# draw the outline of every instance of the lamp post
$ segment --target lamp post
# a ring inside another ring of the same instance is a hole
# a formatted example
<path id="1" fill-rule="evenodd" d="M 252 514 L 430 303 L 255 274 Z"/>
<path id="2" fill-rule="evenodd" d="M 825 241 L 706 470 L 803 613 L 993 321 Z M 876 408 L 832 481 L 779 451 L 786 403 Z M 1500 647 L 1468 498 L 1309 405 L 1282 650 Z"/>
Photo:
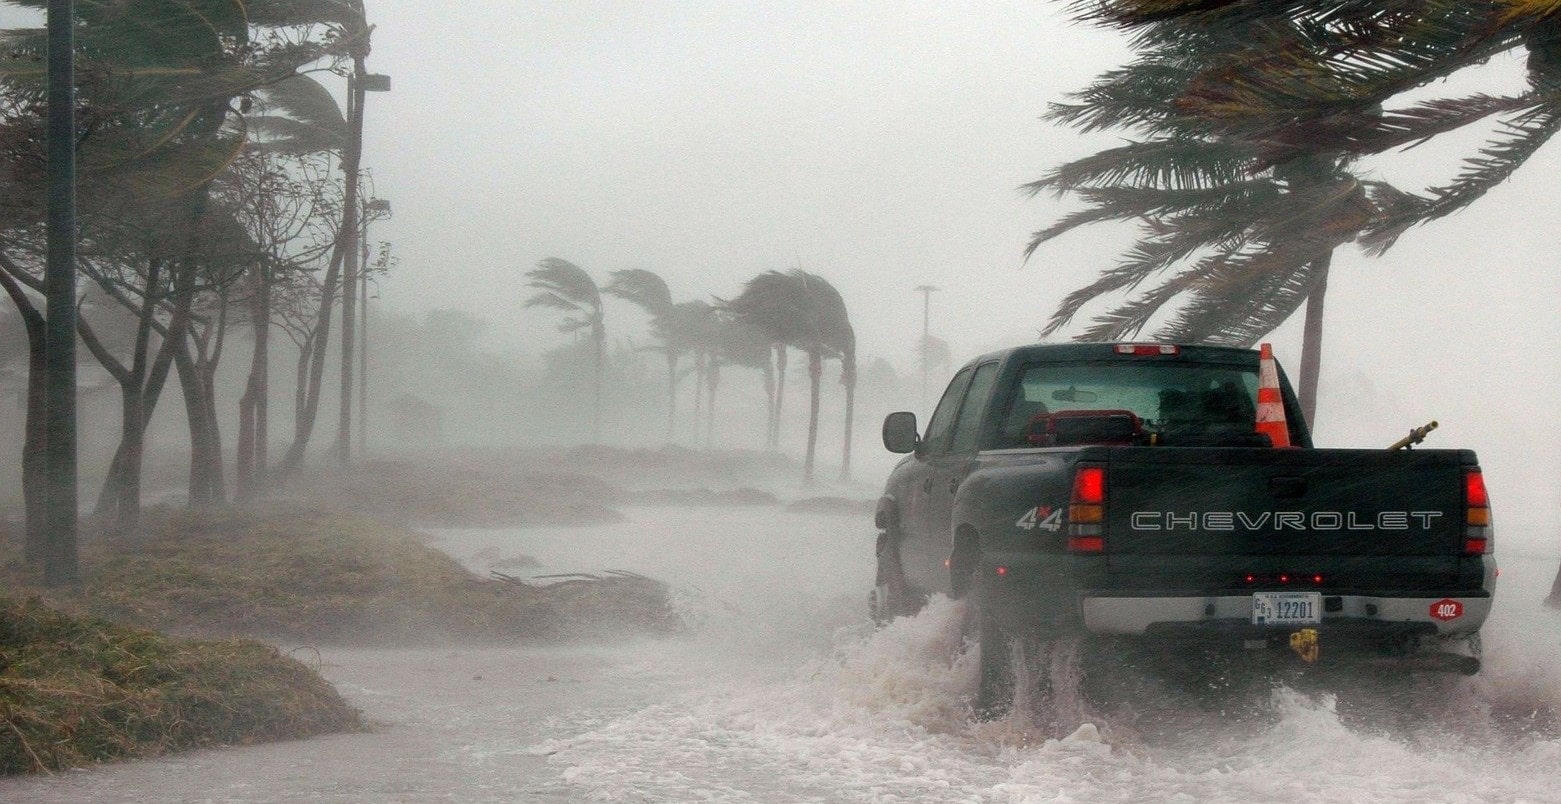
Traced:
<path id="1" fill-rule="evenodd" d="M 915 292 L 923 293 L 924 298 L 923 335 L 920 343 L 921 347 L 922 391 L 922 408 L 926 407 L 928 398 L 929 370 L 930 301 L 931 294 L 940 290 L 933 286 L 924 284 L 914 288 Z"/>
<path id="2" fill-rule="evenodd" d="M 364 227 L 358 207 L 358 189 L 361 179 L 362 138 L 365 92 L 388 92 L 392 83 L 388 75 L 367 73 L 364 63 L 365 55 L 361 54 L 354 57 L 354 69 L 349 78 L 349 107 L 351 126 L 349 147 L 353 151 L 348 170 L 348 194 L 342 235 L 347 243 L 343 273 L 341 406 L 336 447 L 338 464 L 344 468 L 351 465 L 354 351 L 357 336 L 357 305 L 362 267 L 360 257 Z"/>
<path id="3" fill-rule="evenodd" d="M 47 11 L 47 252 L 45 272 L 46 308 L 45 351 L 46 505 L 41 556 L 46 586 L 70 585 L 78 581 L 77 549 L 78 506 L 75 331 L 76 327 L 76 168 L 75 151 L 76 141 L 74 75 L 73 0 L 49 0 Z"/>
<path id="4" fill-rule="evenodd" d="M 368 352 L 368 292 L 367 269 L 370 253 L 368 234 L 368 225 L 371 221 L 391 218 L 392 208 L 390 202 L 382 198 L 373 198 L 364 205 L 362 250 L 364 273 L 359 285 L 360 295 L 360 311 L 358 357 L 359 361 L 358 382 L 358 436 L 360 456 L 367 456 L 367 374 Z"/>

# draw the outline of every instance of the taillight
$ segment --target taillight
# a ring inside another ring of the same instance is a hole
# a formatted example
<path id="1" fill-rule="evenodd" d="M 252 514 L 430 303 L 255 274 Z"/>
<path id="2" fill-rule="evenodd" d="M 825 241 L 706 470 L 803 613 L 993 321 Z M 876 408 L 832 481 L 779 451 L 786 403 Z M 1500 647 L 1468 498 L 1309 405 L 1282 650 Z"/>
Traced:
<path id="1" fill-rule="evenodd" d="M 1490 552 L 1490 533 L 1491 517 L 1488 493 L 1480 470 L 1472 469 L 1465 472 L 1464 476 L 1465 516 L 1465 527 L 1463 543 L 1463 553 L 1470 556 L 1481 555 Z"/>
<path id="2" fill-rule="evenodd" d="M 1124 343 L 1115 345 L 1115 352 L 1120 355 L 1145 356 L 1172 356 L 1180 354 L 1180 346 L 1170 344 L 1136 343 Z"/>
<path id="3" fill-rule="evenodd" d="M 1089 553 L 1102 553 L 1105 548 L 1103 525 L 1105 520 L 1104 511 L 1106 493 L 1105 468 L 1096 466 L 1083 466 L 1076 469 L 1069 511 L 1069 524 L 1067 548 L 1070 552 Z"/>

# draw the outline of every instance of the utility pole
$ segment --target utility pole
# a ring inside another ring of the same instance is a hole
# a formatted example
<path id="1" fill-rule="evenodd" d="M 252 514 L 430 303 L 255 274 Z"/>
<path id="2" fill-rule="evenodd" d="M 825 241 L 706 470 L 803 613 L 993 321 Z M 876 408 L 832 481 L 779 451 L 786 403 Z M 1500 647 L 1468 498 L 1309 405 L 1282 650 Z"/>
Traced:
<path id="1" fill-rule="evenodd" d="M 924 298 L 923 335 L 920 343 L 922 378 L 922 408 L 926 407 L 928 400 L 929 386 L 929 356 L 930 318 L 930 295 L 940 289 L 933 286 L 924 284 L 914 288 L 915 292 L 923 293 Z"/>
<path id="2" fill-rule="evenodd" d="M 77 547 L 78 507 L 76 391 L 76 196 L 73 0 L 49 0 L 47 11 L 47 253 L 45 273 L 46 307 L 45 351 L 46 399 L 46 468 L 45 547 L 42 558 L 46 586 L 70 585 L 78 581 Z"/>

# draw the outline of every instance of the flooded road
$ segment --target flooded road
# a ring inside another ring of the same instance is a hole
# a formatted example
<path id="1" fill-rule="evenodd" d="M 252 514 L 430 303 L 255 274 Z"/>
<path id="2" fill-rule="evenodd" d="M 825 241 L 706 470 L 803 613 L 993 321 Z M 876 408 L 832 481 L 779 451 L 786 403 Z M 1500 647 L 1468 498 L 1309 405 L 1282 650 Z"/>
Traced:
<path id="1" fill-rule="evenodd" d="M 863 520 L 758 508 L 629 508 L 624 523 L 590 528 L 440 532 L 437 544 L 481 573 L 528 555 L 540 564 L 528 573 L 629 569 L 669 581 L 698 630 L 683 638 L 606 646 L 432 650 L 325 650 L 321 670 L 379 726 L 374 733 L 205 752 L 44 777 L 0 780 L 0 801 L 425 801 L 834 802 L 1253 801 L 1561 801 L 1561 739 L 1513 720 L 1561 695 L 1561 616 L 1538 605 L 1555 571 L 1555 558 L 1504 554 L 1498 613 L 1486 630 L 1487 674 L 1418 692 L 1423 698 L 1398 702 L 1394 728 L 1361 716 L 1346 699 L 1279 688 L 1263 704 L 1265 716 L 1237 723 L 1203 712 L 1175 739 L 1144 742 L 1102 722 L 1103 739 L 1045 740 L 1019 718 L 972 725 L 966 708 L 975 685 L 974 657 L 962 649 L 960 606 L 938 600 L 922 615 L 874 632 L 864 617 L 873 533 Z M 1496 725 L 1491 701 L 1507 718 Z"/>

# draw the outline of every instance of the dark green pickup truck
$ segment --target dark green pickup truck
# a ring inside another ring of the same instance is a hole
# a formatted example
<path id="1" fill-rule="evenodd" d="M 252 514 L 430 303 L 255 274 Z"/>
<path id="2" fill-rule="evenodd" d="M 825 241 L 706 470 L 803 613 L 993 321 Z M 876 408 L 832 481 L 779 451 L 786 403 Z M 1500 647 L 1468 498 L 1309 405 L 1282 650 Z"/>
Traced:
<path id="1" fill-rule="evenodd" d="M 1314 449 L 1294 394 L 1275 364 L 1278 388 L 1260 392 L 1260 352 L 1246 349 L 1154 344 L 1066 344 L 1025 346 L 980 357 L 958 371 L 921 435 L 912 413 L 891 414 L 884 426 L 885 446 L 907 456 L 892 472 L 876 514 L 878 573 L 871 608 L 879 622 L 914 613 L 933 592 L 972 599 L 983 645 L 981 711 L 1003 711 L 1012 692 L 1011 648 L 1065 634 L 1138 641 L 1169 649 L 1188 645 L 1323 664 L 1363 659 L 1415 668 L 1478 672 L 1480 628 L 1490 611 L 1496 574 L 1489 504 L 1475 454 L 1468 450 Z M 1264 428 L 1263 401 L 1285 416 Z"/>

